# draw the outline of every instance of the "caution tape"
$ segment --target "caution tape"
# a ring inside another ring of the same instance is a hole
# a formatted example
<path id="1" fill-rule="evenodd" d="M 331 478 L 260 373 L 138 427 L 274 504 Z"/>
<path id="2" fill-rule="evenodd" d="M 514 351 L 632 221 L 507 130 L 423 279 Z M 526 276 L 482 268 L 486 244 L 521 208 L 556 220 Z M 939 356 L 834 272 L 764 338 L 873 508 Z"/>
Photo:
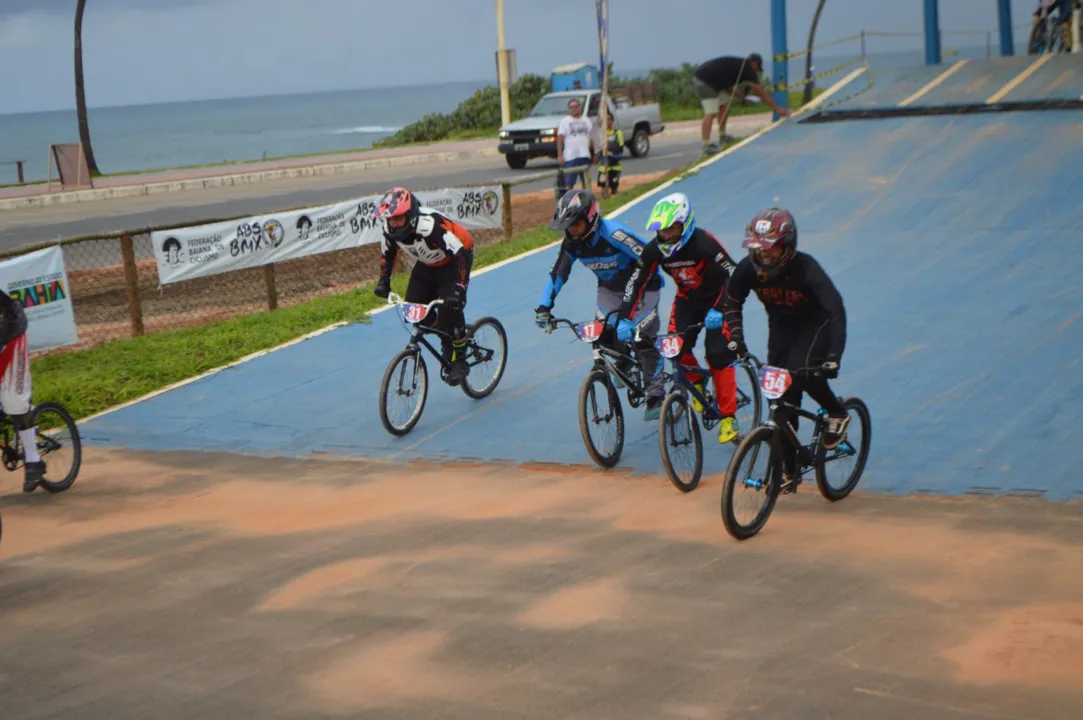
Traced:
<path id="1" fill-rule="evenodd" d="M 866 61 L 859 57 L 857 57 L 800 81 L 792 84 L 782 83 L 777 85 L 764 86 L 765 90 L 773 92 L 786 92 L 801 88 L 807 85 L 834 74 L 842 70 L 855 65 Z"/>
<path id="2" fill-rule="evenodd" d="M 862 36 L 860 33 L 817 45 L 812 48 L 813 52 L 826 48 L 860 39 Z M 775 54 L 772 57 L 775 62 L 780 62 L 801 57 L 810 53 L 809 49 L 802 49 L 804 50 L 795 51 L 783 54 Z"/>

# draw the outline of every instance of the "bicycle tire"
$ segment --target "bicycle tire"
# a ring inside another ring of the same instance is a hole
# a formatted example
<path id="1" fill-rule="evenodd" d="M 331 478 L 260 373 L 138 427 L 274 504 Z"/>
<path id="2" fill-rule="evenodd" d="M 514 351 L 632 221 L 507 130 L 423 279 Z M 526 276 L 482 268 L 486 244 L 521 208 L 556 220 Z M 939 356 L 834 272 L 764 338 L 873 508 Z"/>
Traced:
<path id="1" fill-rule="evenodd" d="M 749 424 L 750 430 L 760 426 L 763 422 L 763 396 L 760 390 L 758 371 L 755 366 L 755 361 L 740 363 L 739 368 L 743 369 L 749 380 L 751 391 L 751 401 L 753 405 L 753 418 L 751 423 Z"/>
<path id="2" fill-rule="evenodd" d="M 31 426 L 37 428 L 39 424 L 38 420 L 44 412 L 53 412 L 59 415 L 71 434 L 73 454 L 72 466 L 63 480 L 57 481 L 52 481 L 43 477 L 38 483 L 41 488 L 50 493 L 58 493 L 68 490 L 76 479 L 81 467 L 81 438 L 75 420 L 64 406 L 55 402 L 44 402 L 35 406 L 31 412 L 30 419 Z M 47 472 L 49 464 L 46 460 Z M 40 435 L 42 431 L 38 429 L 37 431 Z"/>
<path id="3" fill-rule="evenodd" d="M 381 421 L 386 431 L 395 436 L 402 436 L 410 432 L 420 419 L 426 403 L 429 386 L 427 367 L 420 349 L 412 349 L 408 348 L 399 352 L 392 360 L 385 371 L 380 390 L 379 410 Z M 399 364 L 409 357 L 414 357 L 417 364 L 418 372 L 421 383 L 421 396 L 416 409 L 409 420 L 403 426 L 396 426 L 391 422 L 387 412 L 387 402 L 388 394 L 395 371 Z"/>
<path id="4" fill-rule="evenodd" d="M 701 431 L 696 413 L 692 412 L 685 392 L 678 390 L 669 394 L 662 403 L 659 419 L 659 442 L 663 465 L 672 484 L 680 491 L 686 493 L 696 489 L 701 479 L 703 466 L 703 444 Z M 672 463 L 669 448 L 669 428 L 675 427 L 675 423 L 669 420 L 677 415 L 682 415 L 676 422 L 690 422 L 692 439 L 695 450 L 695 464 L 691 479 L 686 482 L 681 480 Z M 679 410 L 674 406 L 680 406 Z"/>
<path id="5" fill-rule="evenodd" d="M 618 463 L 623 450 L 624 440 L 624 422 L 623 411 L 618 392 L 614 387 L 606 371 L 595 368 L 590 371 L 582 383 L 579 396 L 579 419 L 581 434 L 588 453 L 596 464 L 607 469 L 611 468 Z M 591 422 L 588 416 L 588 399 L 591 395 L 591 390 L 594 385 L 601 386 L 608 397 L 616 425 L 617 438 L 614 451 L 608 455 L 601 453 L 594 444 L 589 428 Z"/>
<path id="6" fill-rule="evenodd" d="M 857 450 L 858 461 L 847 482 L 841 489 L 836 489 L 830 486 L 826 475 L 824 458 L 827 452 L 821 439 L 818 445 L 815 462 L 815 475 L 817 487 L 823 497 L 832 502 L 836 502 L 848 496 L 856 487 L 859 482 L 866 464 L 871 444 L 871 417 L 867 407 L 863 401 L 855 397 L 849 397 L 842 400 L 843 405 L 849 410 L 855 410 L 860 422 L 862 434 L 861 441 L 861 447 Z"/>
<path id="7" fill-rule="evenodd" d="M 776 431 L 769 426 L 761 425 L 752 430 L 739 444 L 732 457 L 725 474 L 721 497 L 721 513 L 724 525 L 728 533 L 737 540 L 745 540 L 757 534 L 765 525 L 775 506 L 779 492 L 779 479 L 781 475 L 780 461 L 774 451 L 774 435 Z M 744 458 L 754 450 L 768 452 L 768 467 L 764 486 L 765 502 L 753 522 L 746 526 L 738 523 L 733 510 L 733 496 L 737 482 L 737 472 Z"/>
<path id="8" fill-rule="evenodd" d="M 493 317 L 482 317 L 470 326 L 469 341 L 472 347 L 474 343 L 473 337 L 479 327 L 491 325 L 497 330 L 502 348 L 499 370 L 487 387 L 480 390 L 473 388 L 470 384 L 470 374 L 466 376 L 461 384 L 461 388 L 466 395 L 474 399 L 482 399 L 492 393 L 498 385 L 505 371 L 507 360 L 507 336 L 504 328 L 500 321 Z"/>

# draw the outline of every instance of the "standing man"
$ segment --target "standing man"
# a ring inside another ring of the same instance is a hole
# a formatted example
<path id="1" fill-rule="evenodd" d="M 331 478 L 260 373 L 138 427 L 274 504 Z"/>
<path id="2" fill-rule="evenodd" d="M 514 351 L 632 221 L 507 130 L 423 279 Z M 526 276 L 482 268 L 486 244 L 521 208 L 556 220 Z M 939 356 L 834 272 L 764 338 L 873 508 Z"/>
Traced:
<path id="1" fill-rule="evenodd" d="M 725 127 L 731 105 L 735 97 L 743 97 L 750 92 L 759 97 L 782 117 L 789 117 L 789 111 L 779 107 L 759 82 L 759 73 L 763 70 L 762 57 L 754 52 L 746 58 L 731 56 L 718 57 L 699 65 L 693 76 L 693 83 L 700 97 L 705 116 L 702 125 L 702 137 L 705 154 L 713 154 L 718 152 L 723 141 L 731 138 L 725 135 Z M 718 115 L 719 143 L 710 142 L 712 121 Z M 727 95 L 725 108 L 720 111 L 722 94 Z"/>
<path id="2" fill-rule="evenodd" d="M 582 188 L 589 191 L 590 187 L 589 176 L 589 168 L 593 157 L 591 135 L 593 127 L 590 119 L 583 116 L 582 102 L 577 98 L 572 98 L 568 104 L 569 114 L 560 120 L 557 132 L 557 159 L 561 174 L 558 178 L 558 196 L 574 187 L 577 176 L 581 181 Z"/>

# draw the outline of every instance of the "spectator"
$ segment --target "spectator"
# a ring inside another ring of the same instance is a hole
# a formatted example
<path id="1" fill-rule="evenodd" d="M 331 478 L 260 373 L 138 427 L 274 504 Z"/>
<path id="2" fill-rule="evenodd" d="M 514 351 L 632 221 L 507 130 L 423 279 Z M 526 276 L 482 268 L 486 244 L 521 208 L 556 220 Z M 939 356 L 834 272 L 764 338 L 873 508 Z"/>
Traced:
<path id="1" fill-rule="evenodd" d="M 563 187 L 565 191 L 574 187 L 578 176 L 583 188 L 589 191 L 589 169 L 593 158 L 591 137 L 592 123 L 588 117 L 584 117 L 581 99 L 573 98 L 568 103 L 569 114 L 560 120 L 557 133 L 557 161 L 564 178 Z M 571 169 L 570 178 L 567 170 Z"/>
<path id="2" fill-rule="evenodd" d="M 739 94 L 742 98 L 750 91 L 759 97 L 782 117 L 787 117 L 790 112 L 778 106 L 759 82 L 759 74 L 763 68 L 761 55 L 753 53 L 746 58 L 731 56 L 724 56 L 712 59 L 700 65 L 693 74 L 693 83 L 700 97 L 705 116 L 702 125 L 702 137 L 705 153 L 711 154 L 718 152 L 723 141 L 734 139 L 724 133 L 732 100 Z M 720 140 L 717 144 L 710 141 L 712 122 L 717 114 Z M 725 108 L 720 110 L 722 94 L 727 95 Z"/>

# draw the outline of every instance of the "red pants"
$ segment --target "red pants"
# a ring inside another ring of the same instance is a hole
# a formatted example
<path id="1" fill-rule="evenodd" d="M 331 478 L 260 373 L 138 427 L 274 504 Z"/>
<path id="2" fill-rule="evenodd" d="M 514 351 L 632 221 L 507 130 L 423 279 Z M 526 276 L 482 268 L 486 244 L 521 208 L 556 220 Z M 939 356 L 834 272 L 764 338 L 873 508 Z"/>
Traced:
<path id="1" fill-rule="evenodd" d="M 736 360 L 736 355 L 727 348 L 730 337 L 728 326 L 725 322 L 720 330 L 706 330 L 705 337 L 706 358 L 714 383 L 719 413 L 724 416 L 735 416 L 737 408 L 736 395 L 735 368 L 729 366 Z M 674 300 L 669 322 L 668 333 L 681 333 L 688 326 L 703 322 L 712 305 L 710 302 L 690 299 L 678 293 Z M 678 360 L 681 365 L 697 367 L 699 364 L 693 351 L 699 335 L 698 331 L 688 335 Z M 697 372 L 687 372 L 688 377 L 693 383 L 702 380 L 702 374 Z"/>

